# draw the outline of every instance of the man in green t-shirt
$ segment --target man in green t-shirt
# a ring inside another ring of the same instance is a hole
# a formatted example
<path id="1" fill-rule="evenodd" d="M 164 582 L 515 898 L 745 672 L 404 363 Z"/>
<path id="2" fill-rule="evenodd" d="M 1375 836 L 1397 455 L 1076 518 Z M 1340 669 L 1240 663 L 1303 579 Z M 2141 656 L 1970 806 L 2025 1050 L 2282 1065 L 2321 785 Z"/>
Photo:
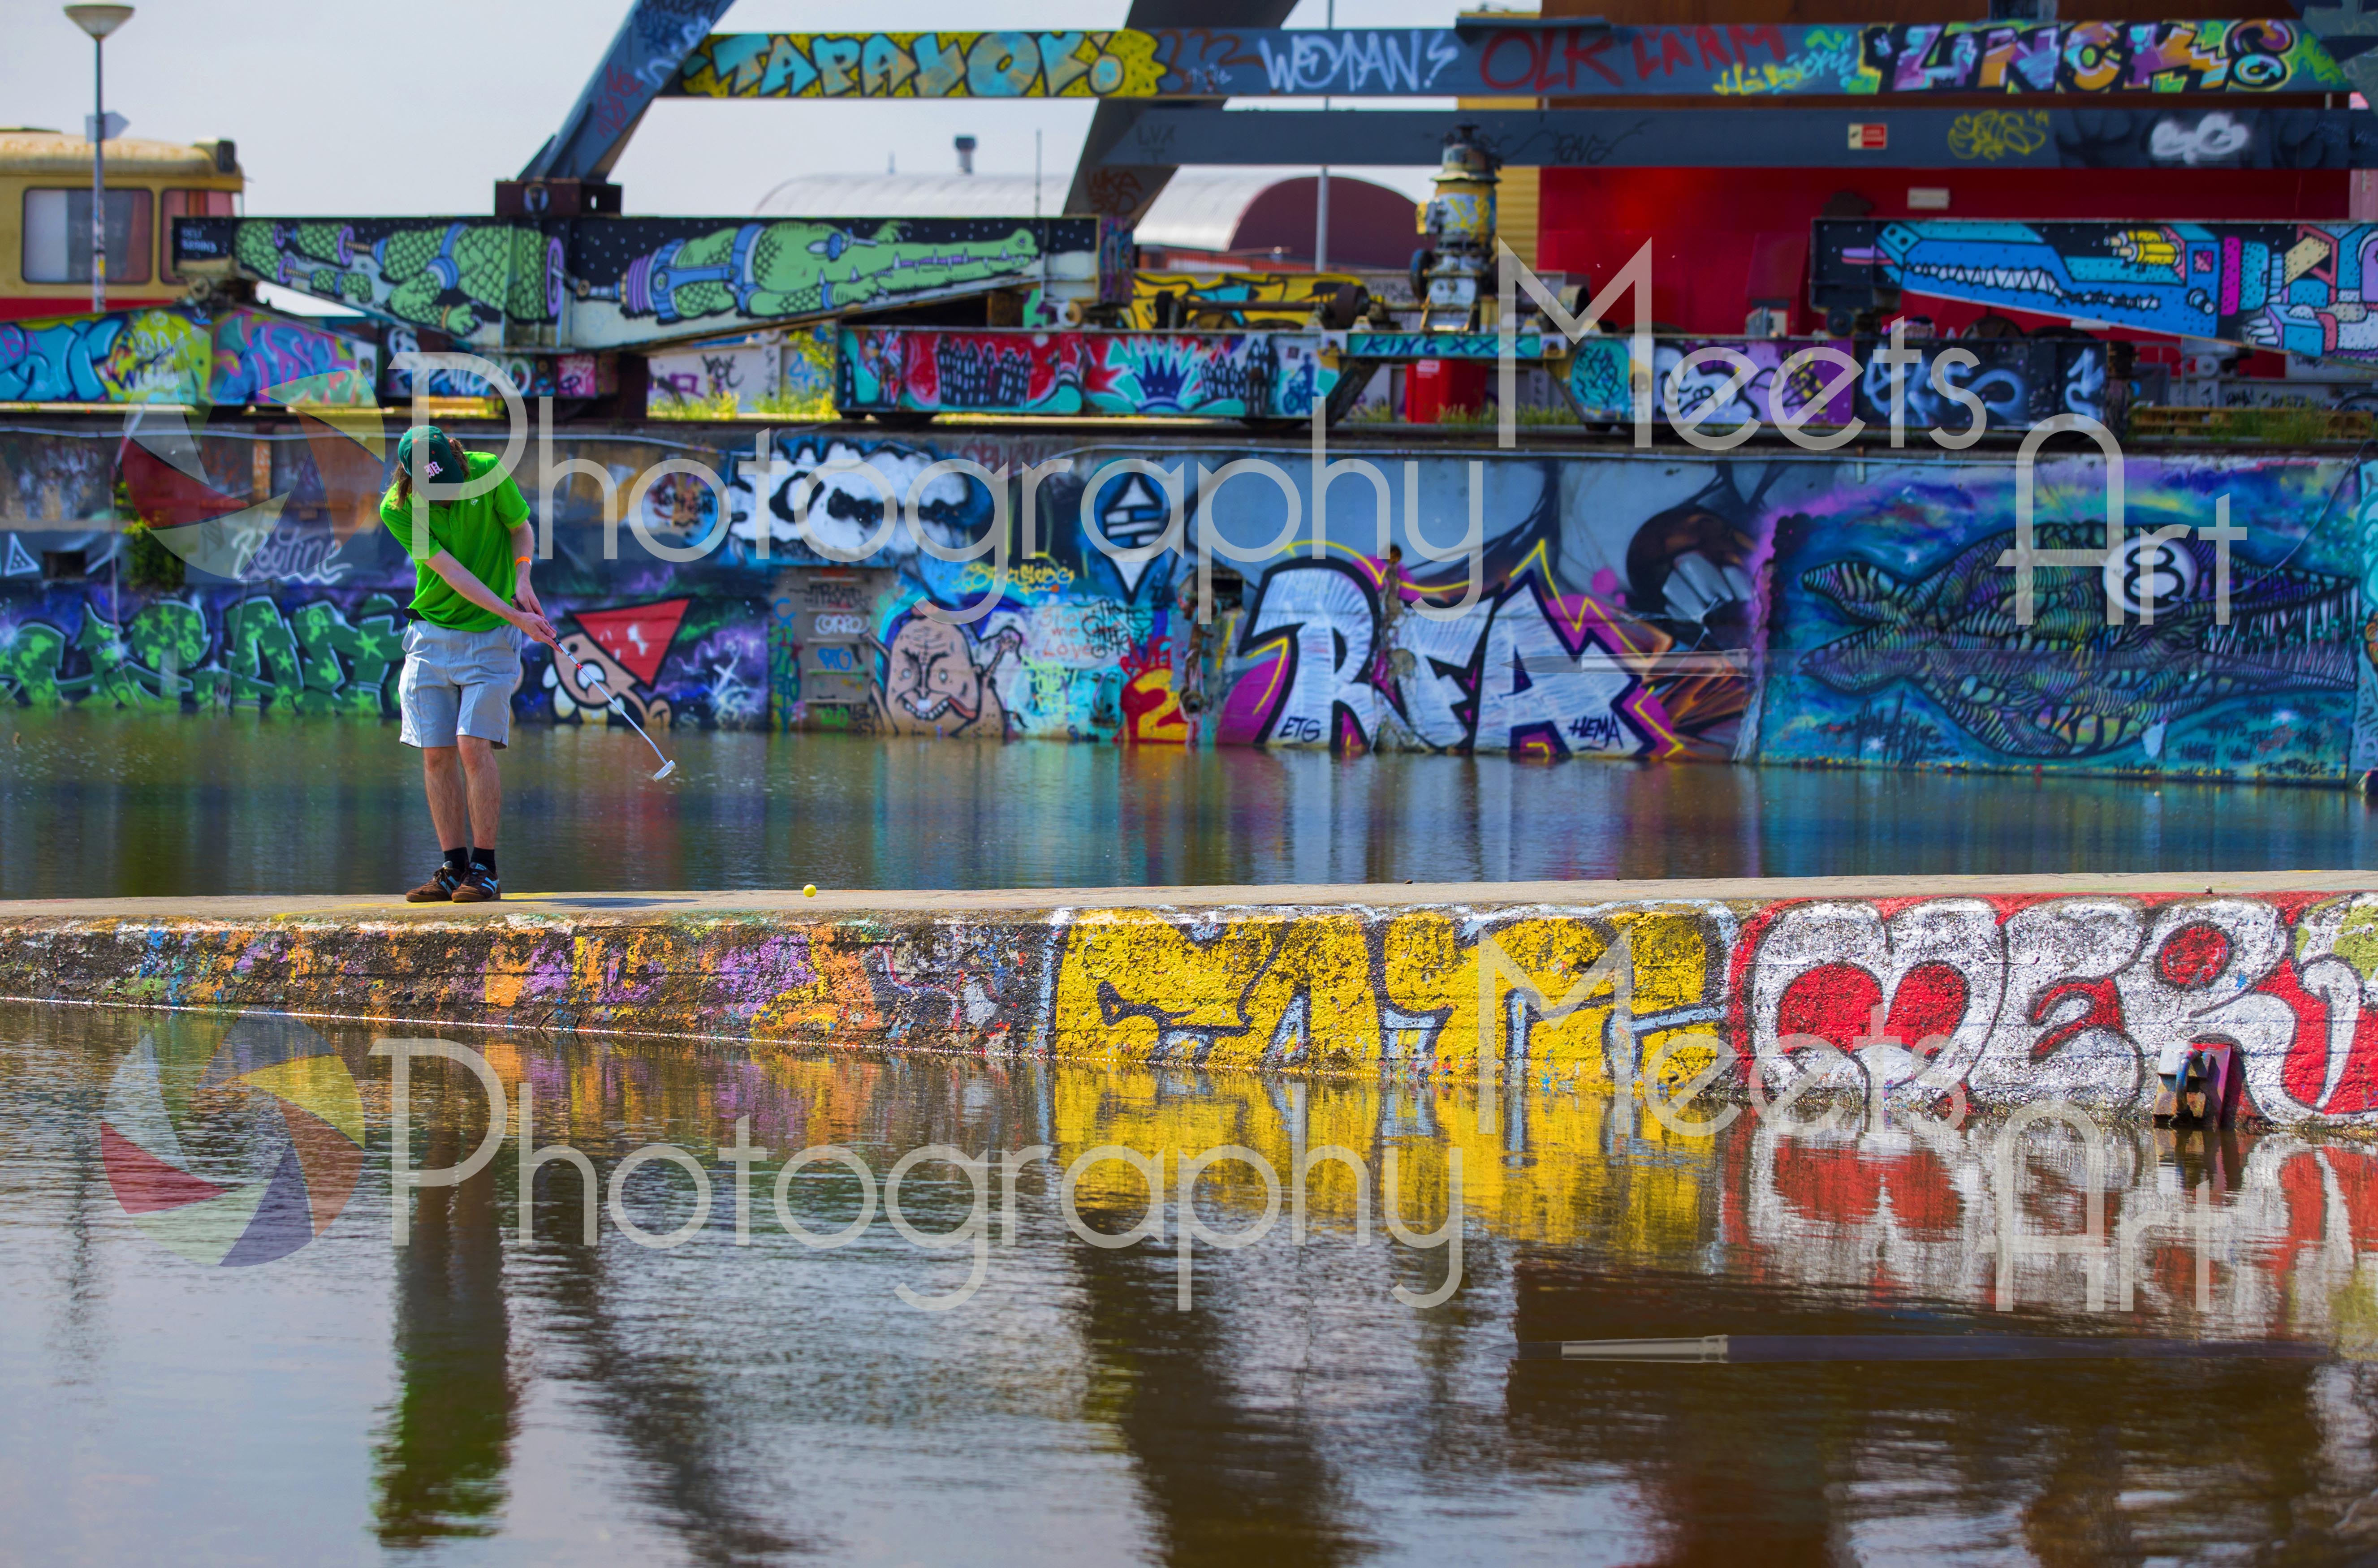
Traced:
<path id="1" fill-rule="evenodd" d="M 519 635 L 555 646 L 556 636 L 530 583 L 534 547 L 527 504 L 513 478 L 500 474 L 475 494 L 447 499 L 492 475 L 499 461 L 491 454 L 465 453 L 435 425 L 410 429 L 398 444 L 398 477 L 380 505 L 381 521 L 416 565 L 416 581 L 400 687 L 402 742 L 422 748 L 427 802 L 445 860 L 430 879 L 405 895 L 410 902 L 482 902 L 500 897 L 495 851 L 502 796 L 494 751 L 508 745 L 511 697 L 520 683 Z"/>

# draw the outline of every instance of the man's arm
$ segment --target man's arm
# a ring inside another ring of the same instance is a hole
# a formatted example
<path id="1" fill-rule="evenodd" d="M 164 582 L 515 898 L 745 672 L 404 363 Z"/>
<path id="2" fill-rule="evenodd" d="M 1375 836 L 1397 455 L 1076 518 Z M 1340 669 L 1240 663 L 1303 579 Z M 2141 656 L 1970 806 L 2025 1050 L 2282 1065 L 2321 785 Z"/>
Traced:
<path id="1" fill-rule="evenodd" d="M 531 572 L 535 555 L 534 531 L 525 517 L 510 529 L 510 539 L 514 559 L 516 582 L 515 596 L 522 608 L 540 616 L 544 615 L 541 603 L 531 583 Z"/>
<path id="2" fill-rule="evenodd" d="M 449 552 L 441 548 L 426 564 L 462 596 L 520 628 L 534 640 L 551 646 L 558 644 L 553 628 L 541 613 L 508 605 Z"/>

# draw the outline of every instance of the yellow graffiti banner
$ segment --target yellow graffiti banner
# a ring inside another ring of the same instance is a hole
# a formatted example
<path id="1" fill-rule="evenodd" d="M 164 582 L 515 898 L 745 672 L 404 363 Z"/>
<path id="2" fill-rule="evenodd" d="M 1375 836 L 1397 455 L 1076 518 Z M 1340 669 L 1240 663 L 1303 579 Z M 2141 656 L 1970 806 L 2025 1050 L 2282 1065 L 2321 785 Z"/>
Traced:
<path id="1" fill-rule="evenodd" d="M 713 35 L 689 56 L 670 93 L 679 96 L 729 98 L 1025 99 L 1070 97 L 1139 98 L 1155 96 L 1165 73 L 1155 58 L 1156 39 L 1147 32 L 1126 31 L 1017 31 L 819 34 L 756 33 Z"/>

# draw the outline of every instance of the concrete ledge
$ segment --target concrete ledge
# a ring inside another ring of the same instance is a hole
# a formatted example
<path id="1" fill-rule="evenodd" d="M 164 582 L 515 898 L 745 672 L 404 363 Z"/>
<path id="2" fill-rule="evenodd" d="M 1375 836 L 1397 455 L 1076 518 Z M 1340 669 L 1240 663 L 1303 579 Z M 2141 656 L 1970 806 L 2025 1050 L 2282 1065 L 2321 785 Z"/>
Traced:
<path id="1" fill-rule="evenodd" d="M 2160 1067 L 2193 1047 L 2229 1053 L 2252 1108 L 2277 1123 L 2378 1123 L 2378 875 L 2312 871 L 2233 876 L 1896 879 L 902 892 L 553 894 L 467 907 L 346 897 L 0 903 L 0 995 L 118 1005 L 252 1008 L 362 1019 L 908 1047 L 1339 1072 L 1475 1071 L 1481 1042 L 1512 1071 L 1560 1081 L 1630 1083 L 1648 1063 L 1667 1084 L 1773 1085 L 1810 1072 L 1839 1087 L 1926 1104 L 1957 1087 L 1981 1106 L 2058 1097 L 2112 1111 L 2150 1109 Z"/>

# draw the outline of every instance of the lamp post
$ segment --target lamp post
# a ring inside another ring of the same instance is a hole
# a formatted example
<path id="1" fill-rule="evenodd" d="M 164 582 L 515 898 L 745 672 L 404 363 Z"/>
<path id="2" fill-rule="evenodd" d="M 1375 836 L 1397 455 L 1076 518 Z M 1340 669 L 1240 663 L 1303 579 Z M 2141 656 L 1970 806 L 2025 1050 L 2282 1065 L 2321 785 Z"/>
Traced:
<path id="1" fill-rule="evenodd" d="M 1331 174 L 1327 165 L 1319 167 L 1316 187 L 1315 255 L 1313 264 L 1315 273 L 1327 272 L 1328 269 L 1329 185 Z M 1325 27 L 1334 31 L 1335 0 L 1327 0 Z M 1330 108 L 1330 99 L 1325 96 L 1322 107 L 1326 114 Z"/>
<path id="2" fill-rule="evenodd" d="M 103 44 L 105 38 L 133 18 L 134 6 L 125 5 L 78 4 L 64 6 L 66 15 L 92 39 L 94 45 L 94 114 L 90 127 L 93 153 L 93 174 L 91 225 L 92 308 L 94 314 L 104 312 L 106 252 L 103 158 L 103 143 L 109 128 L 103 101 Z"/>

